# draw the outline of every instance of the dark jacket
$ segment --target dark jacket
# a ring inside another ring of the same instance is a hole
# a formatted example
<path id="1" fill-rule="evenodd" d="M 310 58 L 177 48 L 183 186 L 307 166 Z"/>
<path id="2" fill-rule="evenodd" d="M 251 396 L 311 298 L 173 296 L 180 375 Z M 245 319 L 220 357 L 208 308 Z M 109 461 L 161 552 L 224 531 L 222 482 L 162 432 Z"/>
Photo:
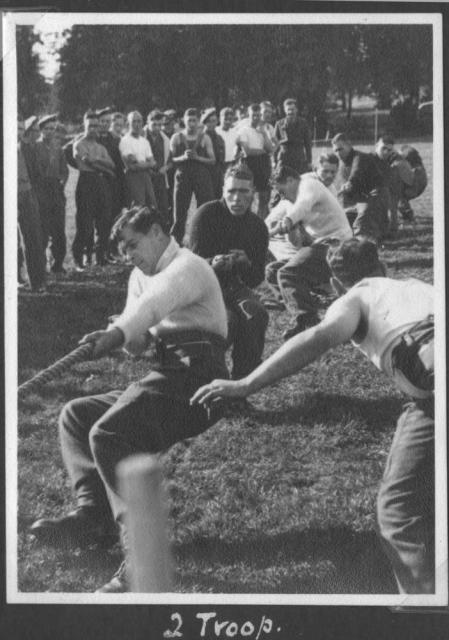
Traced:
<path id="1" fill-rule="evenodd" d="M 264 280 L 265 262 L 268 246 L 268 233 L 267 228 L 263 220 L 249 210 L 244 214 L 240 216 L 233 215 L 227 207 L 225 201 L 221 199 L 206 203 L 199 208 L 192 219 L 190 230 L 190 241 L 189 246 L 192 251 L 211 262 L 216 255 L 228 255 L 232 249 L 243 249 L 250 261 L 250 265 L 238 265 L 232 273 L 227 272 L 223 273 L 217 272 L 218 277 L 223 288 L 230 286 L 237 278 L 249 287 L 254 288 Z"/>

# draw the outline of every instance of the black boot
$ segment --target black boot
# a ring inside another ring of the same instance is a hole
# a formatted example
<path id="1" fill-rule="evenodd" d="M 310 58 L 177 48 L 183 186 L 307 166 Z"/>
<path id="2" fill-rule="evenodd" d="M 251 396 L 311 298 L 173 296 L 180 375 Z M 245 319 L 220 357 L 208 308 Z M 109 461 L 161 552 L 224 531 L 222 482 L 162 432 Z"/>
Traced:
<path id="1" fill-rule="evenodd" d="M 64 516 L 55 519 L 45 518 L 39 519 L 30 526 L 30 533 L 35 536 L 38 541 L 49 546 L 78 547 L 84 547 L 93 544 L 113 544 L 118 538 L 117 528 L 110 514 L 106 515 L 98 508 L 94 506 L 81 506 Z"/>

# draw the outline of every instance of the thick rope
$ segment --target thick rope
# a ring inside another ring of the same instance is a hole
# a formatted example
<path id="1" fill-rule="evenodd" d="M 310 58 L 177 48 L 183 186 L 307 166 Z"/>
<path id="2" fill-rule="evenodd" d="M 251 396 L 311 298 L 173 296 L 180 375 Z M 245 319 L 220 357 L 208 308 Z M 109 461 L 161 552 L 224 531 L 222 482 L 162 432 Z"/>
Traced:
<path id="1" fill-rule="evenodd" d="M 87 359 L 92 353 L 94 346 L 94 342 L 89 342 L 79 346 L 68 354 L 45 369 L 37 374 L 32 378 L 22 384 L 18 387 L 18 392 L 21 396 L 30 391 L 34 391 L 39 387 L 53 380 L 59 376 L 75 363 Z"/>

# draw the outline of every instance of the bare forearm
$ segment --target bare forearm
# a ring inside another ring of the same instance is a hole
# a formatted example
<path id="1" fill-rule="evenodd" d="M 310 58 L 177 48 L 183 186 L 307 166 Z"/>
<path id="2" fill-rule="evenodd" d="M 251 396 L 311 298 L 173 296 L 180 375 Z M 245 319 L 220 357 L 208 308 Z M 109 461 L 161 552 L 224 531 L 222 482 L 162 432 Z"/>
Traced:
<path id="1" fill-rule="evenodd" d="M 247 395 L 251 395 L 257 391 L 299 371 L 322 355 L 332 346 L 328 336 L 317 327 L 313 327 L 292 338 L 270 357 L 266 360 L 241 382 L 246 386 Z"/>

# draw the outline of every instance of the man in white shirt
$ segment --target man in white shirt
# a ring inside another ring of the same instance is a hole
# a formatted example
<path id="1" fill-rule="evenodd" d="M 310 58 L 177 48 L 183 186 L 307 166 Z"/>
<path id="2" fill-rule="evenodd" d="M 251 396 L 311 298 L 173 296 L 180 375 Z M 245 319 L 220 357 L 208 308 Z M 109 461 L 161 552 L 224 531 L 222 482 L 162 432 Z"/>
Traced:
<path id="1" fill-rule="evenodd" d="M 267 281 L 273 285 L 276 279 L 285 305 L 295 319 L 295 324 L 284 333 L 285 340 L 318 322 L 317 305 L 313 290 L 323 286 L 327 287 L 330 275 L 326 259 L 328 244 L 336 240 L 342 241 L 351 237 L 352 233 L 344 211 L 337 200 L 315 175 L 305 174 L 301 176 L 294 170 L 284 165 L 277 169 L 273 177 L 273 184 L 277 191 L 284 197 L 270 213 L 269 230 L 271 237 L 288 234 L 290 244 L 298 249 L 283 265 L 268 265 Z M 292 247 L 287 247 L 288 251 L 293 254 Z"/>
<path id="2" fill-rule="evenodd" d="M 122 137 L 119 144 L 119 148 L 125 168 L 125 178 L 127 193 L 127 201 L 129 206 L 136 205 L 147 206 L 157 208 L 157 202 L 152 183 L 150 170 L 156 165 L 149 142 L 144 135 L 143 128 L 143 119 L 141 114 L 137 110 L 129 113 L 127 117 L 129 129 L 128 133 Z"/>
<path id="3" fill-rule="evenodd" d="M 330 350 L 349 340 L 381 370 L 391 377 L 399 389 L 410 397 L 399 419 L 378 494 L 377 515 L 380 534 L 395 573 L 400 593 L 430 594 L 435 592 L 434 451 L 434 294 L 432 285 L 413 279 L 402 281 L 385 278 L 385 267 L 380 263 L 375 244 L 365 240 L 350 239 L 329 250 L 328 261 L 335 290 L 340 297 L 330 307 L 321 323 L 294 337 L 250 374 L 239 381 L 215 380 L 198 390 L 190 402 L 206 406 L 216 398 L 244 398 L 301 370 Z"/>
<path id="4" fill-rule="evenodd" d="M 228 107 L 224 107 L 220 112 L 220 125 L 216 128 L 216 132 L 222 137 L 225 143 L 225 167 L 227 168 L 234 162 L 236 153 L 236 148 L 237 128 L 233 126 L 234 120 L 234 112 L 232 108 Z"/>
<path id="5" fill-rule="evenodd" d="M 178 245 L 168 233 L 162 216 L 145 208 L 136 207 L 124 212 L 114 226 L 113 234 L 134 266 L 129 280 L 127 301 L 123 313 L 105 330 L 99 330 L 84 336 L 80 343 L 93 343 L 93 359 L 101 357 L 120 347 L 134 355 L 142 354 L 153 341 L 156 345 L 156 363 L 144 378 L 131 384 L 127 389 L 74 400 L 65 405 L 60 417 L 60 431 L 62 454 L 76 498 L 77 509 L 62 518 L 38 520 L 32 527 L 32 533 L 44 543 L 81 546 L 95 542 L 111 530 L 112 516 L 119 522 L 123 521 L 125 506 L 118 492 L 115 476 L 116 465 L 124 458 L 141 452 L 156 453 L 167 449 L 180 440 L 194 436 L 209 428 L 219 417 L 217 412 L 208 412 L 199 407 L 190 407 L 189 398 L 198 387 L 218 375 L 227 377 L 225 360 L 227 317 L 219 283 L 211 266 L 204 260 Z M 101 591 L 108 593 L 127 590 L 125 575 L 121 571 Z"/>
<path id="6" fill-rule="evenodd" d="M 243 160 L 253 173 L 255 191 L 258 196 L 257 214 L 263 219 L 267 216 L 270 193 L 271 160 L 270 156 L 273 152 L 274 146 L 261 122 L 261 109 L 259 104 L 251 104 L 248 109 L 249 120 L 249 124 L 238 126 L 238 134 L 236 142 Z"/>

